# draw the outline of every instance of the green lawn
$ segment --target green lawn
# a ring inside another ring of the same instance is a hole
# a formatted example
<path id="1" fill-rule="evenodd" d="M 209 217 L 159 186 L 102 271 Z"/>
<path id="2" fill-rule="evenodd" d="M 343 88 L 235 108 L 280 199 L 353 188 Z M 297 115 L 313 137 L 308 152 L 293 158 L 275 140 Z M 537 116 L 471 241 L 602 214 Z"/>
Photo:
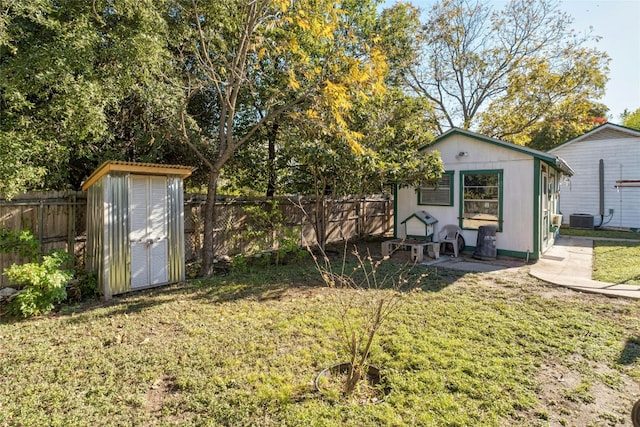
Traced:
<path id="1" fill-rule="evenodd" d="M 636 232 L 616 230 L 598 229 L 583 229 L 569 228 L 562 226 L 559 233 L 564 236 L 579 236 L 599 238 L 627 239 L 636 240 L 640 240 L 640 233 Z"/>
<path id="2" fill-rule="evenodd" d="M 336 340 L 335 293 L 344 296 L 356 291 L 322 288 L 312 263 L 305 259 L 296 265 L 252 269 L 215 278 L 119 297 L 108 303 L 92 302 L 64 309 L 54 315 L 30 320 L 8 319 L 0 328 L 0 426 L 141 425 L 377 426 L 382 425 L 464 426 L 629 425 L 629 408 L 640 395 L 640 323 L 638 302 L 583 294 L 547 286 L 523 273 L 488 275 L 454 273 L 446 270 L 431 270 L 422 290 L 405 295 L 402 309 L 391 317 L 375 343 L 371 361 L 383 368 L 392 391 L 385 403 L 364 405 L 317 394 L 311 384 L 318 371 L 346 357 Z"/>
<path id="3" fill-rule="evenodd" d="M 593 279 L 610 283 L 636 285 L 640 285 L 640 243 L 619 241 L 604 241 L 594 240 L 594 256 Z"/>

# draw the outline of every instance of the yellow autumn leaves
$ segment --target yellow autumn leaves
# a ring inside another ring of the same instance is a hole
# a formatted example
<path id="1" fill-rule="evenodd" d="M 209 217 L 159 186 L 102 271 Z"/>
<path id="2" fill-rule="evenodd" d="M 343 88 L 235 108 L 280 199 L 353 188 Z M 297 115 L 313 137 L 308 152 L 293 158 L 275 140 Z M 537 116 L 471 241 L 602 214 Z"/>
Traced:
<path id="1" fill-rule="evenodd" d="M 357 153 L 364 152 L 359 142 L 363 135 L 350 129 L 350 112 L 357 101 L 385 92 L 385 78 L 388 70 L 384 53 L 376 45 L 377 39 L 365 40 L 357 39 L 350 28 L 339 3 L 325 0 L 315 1 L 300 1 L 274 0 L 274 5 L 280 12 L 280 25 L 287 32 L 286 43 L 280 46 L 285 56 L 295 59 L 296 64 L 289 64 L 286 71 L 287 85 L 289 90 L 295 92 L 309 91 L 314 100 L 304 114 L 308 120 L 323 122 L 321 127 L 335 137 L 343 140 Z M 267 53 L 261 49 L 257 52 L 259 57 Z"/>

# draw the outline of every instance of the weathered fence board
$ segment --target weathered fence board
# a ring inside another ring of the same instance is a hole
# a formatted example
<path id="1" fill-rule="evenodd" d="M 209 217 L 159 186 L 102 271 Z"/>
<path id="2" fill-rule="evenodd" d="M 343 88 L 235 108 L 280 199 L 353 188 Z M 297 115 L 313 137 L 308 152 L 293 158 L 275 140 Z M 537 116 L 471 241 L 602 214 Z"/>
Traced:
<path id="1" fill-rule="evenodd" d="M 86 239 L 86 192 L 34 192 L 18 196 L 10 201 L 0 199 L 0 227 L 7 229 L 30 229 L 43 245 L 43 252 L 59 248 L 67 250 L 72 248 L 79 260 L 83 262 Z M 393 203 L 388 197 L 347 198 L 328 201 L 324 204 L 326 217 L 328 241 L 389 234 L 393 228 Z M 215 245 L 217 254 L 232 256 L 256 248 L 255 233 L 263 224 L 257 224 L 248 208 L 257 206 L 269 210 L 273 199 L 260 198 L 252 199 L 228 199 L 216 202 L 217 219 L 215 225 Z M 311 200 L 278 198 L 275 206 L 282 212 L 282 222 L 291 235 L 299 236 L 299 245 L 316 245 L 314 228 L 310 218 L 315 216 L 315 203 Z M 185 198 L 185 251 L 187 263 L 200 260 L 203 237 L 203 215 L 205 195 L 187 194 Z M 0 271 L 14 263 L 26 262 L 14 256 L 0 253 Z M 269 244 L 277 246 L 280 236 L 274 231 L 262 245 Z M 0 288 L 8 286 L 7 278 L 0 274 Z"/>
<path id="2" fill-rule="evenodd" d="M 75 253 L 81 253 L 84 243 L 85 237 L 84 233 L 85 225 L 84 213 L 86 205 L 86 195 L 80 192 L 32 192 L 19 195 L 10 201 L 0 199 L 0 227 L 11 230 L 29 229 L 40 242 L 44 253 L 54 249 L 62 249 L 69 250 L 72 246 Z M 0 272 L 14 263 L 22 263 L 27 261 L 11 254 L 4 254 L 0 252 Z M 6 277 L 3 273 L 0 277 L 0 288 L 8 286 Z"/>

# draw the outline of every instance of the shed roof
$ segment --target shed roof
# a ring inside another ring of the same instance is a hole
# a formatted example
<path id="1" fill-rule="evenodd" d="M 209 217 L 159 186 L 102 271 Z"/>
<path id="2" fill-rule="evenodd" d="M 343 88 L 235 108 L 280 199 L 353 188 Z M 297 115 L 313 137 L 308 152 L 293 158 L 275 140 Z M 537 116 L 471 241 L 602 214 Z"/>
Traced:
<path id="1" fill-rule="evenodd" d="M 527 154 L 557 168 L 570 177 L 575 173 L 568 164 L 563 159 L 558 156 L 523 146 L 493 138 L 462 129 L 454 127 L 436 138 L 430 143 L 420 147 L 420 151 L 426 149 L 453 135 L 459 134 L 464 136 L 512 150 Z"/>
<path id="2" fill-rule="evenodd" d="M 111 172 L 119 172 L 143 174 L 154 175 L 166 175 L 179 176 L 183 179 L 191 175 L 193 168 L 185 166 L 130 162 L 116 161 L 107 161 L 98 167 L 86 180 L 82 185 L 82 190 L 85 191 L 89 188 L 103 176 Z"/>
<path id="3" fill-rule="evenodd" d="M 585 140 L 612 139 L 623 138 L 640 138 L 640 130 L 634 129 L 619 125 L 607 122 L 577 137 L 556 146 L 548 151 L 550 153 L 573 143 Z"/>

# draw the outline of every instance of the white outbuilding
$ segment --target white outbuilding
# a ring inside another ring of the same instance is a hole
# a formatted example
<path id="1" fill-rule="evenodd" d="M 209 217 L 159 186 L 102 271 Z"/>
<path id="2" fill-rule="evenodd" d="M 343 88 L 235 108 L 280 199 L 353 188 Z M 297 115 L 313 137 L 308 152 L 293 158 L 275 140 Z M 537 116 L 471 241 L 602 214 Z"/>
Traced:
<path id="1" fill-rule="evenodd" d="M 395 212 L 394 237 L 398 239 L 406 238 L 405 229 L 400 222 L 418 212 L 426 210 L 437 220 L 435 235 L 446 225 L 459 226 L 467 250 L 475 249 L 480 227 L 495 229 L 495 238 L 491 237 L 499 255 L 536 259 L 553 245 L 561 219 L 558 213 L 559 184 L 564 176 L 571 176 L 574 172 L 563 159 L 554 155 L 485 136 L 458 128 L 453 128 L 420 149 L 424 152 L 438 151 L 446 169 L 439 183 L 415 188 L 397 184 L 395 190 Z"/>

